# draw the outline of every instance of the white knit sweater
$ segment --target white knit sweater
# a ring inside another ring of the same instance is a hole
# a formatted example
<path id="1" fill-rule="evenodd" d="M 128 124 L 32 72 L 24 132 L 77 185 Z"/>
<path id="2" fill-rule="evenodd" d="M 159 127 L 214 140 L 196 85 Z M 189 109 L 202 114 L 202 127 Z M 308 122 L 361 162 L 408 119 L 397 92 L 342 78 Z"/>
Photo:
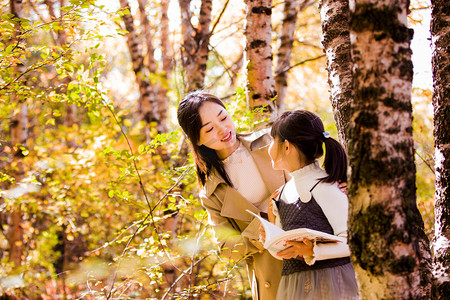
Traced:
<path id="1" fill-rule="evenodd" d="M 267 199 L 270 195 L 270 194 L 263 180 L 259 170 L 250 153 L 241 143 L 240 145 L 230 156 L 223 160 L 225 169 L 235 189 L 245 198 L 259 209 L 260 211 L 267 212 L 268 203 Z"/>

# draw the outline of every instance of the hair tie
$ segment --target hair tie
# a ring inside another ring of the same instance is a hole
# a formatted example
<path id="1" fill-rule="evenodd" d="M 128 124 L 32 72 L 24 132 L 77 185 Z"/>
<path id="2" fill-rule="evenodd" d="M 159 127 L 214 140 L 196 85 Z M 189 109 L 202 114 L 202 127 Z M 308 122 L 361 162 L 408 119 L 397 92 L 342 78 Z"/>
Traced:
<path id="1" fill-rule="evenodd" d="M 328 139 L 328 138 L 332 137 L 331 136 L 329 132 L 325 131 L 324 133 L 323 131 L 323 136 Z"/>

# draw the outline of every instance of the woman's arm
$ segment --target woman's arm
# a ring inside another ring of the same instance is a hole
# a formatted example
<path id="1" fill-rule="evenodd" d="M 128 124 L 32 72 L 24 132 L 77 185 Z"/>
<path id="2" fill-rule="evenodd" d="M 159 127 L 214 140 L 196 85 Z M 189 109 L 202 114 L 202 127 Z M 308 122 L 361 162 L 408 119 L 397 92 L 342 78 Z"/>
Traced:
<path id="1" fill-rule="evenodd" d="M 239 226 L 244 227 L 241 221 L 239 225 L 236 220 L 228 218 L 222 217 L 220 213 L 222 206 L 221 201 L 214 195 L 207 197 L 204 193 L 200 193 L 200 197 L 202 205 L 208 214 L 208 220 L 214 231 L 215 238 L 220 248 L 221 254 L 234 260 L 239 260 L 249 255 L 260 252 L 264 249 L 261 243 L 255 238 L 246 238 L 253 235 L 248 233 L 255 231 L 257 237 L 258 235 L 259 222 L 255 219 L 247 225 L 246 223 L 246 228 L 239 228 Z"/>

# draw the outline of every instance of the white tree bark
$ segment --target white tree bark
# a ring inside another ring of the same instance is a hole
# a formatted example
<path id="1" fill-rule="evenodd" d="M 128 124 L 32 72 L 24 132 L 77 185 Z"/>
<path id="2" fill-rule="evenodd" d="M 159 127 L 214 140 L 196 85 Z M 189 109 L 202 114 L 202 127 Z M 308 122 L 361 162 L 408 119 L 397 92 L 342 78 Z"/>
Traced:
<path id="1" fill-rule="evenodd" d="M 391 1 L 350 0 L 350 34 L 353 68 L 354 103 L 352 109 L 348 147 L 351 171 L 349 190 L 350 206 L 349 231 L 349 242 L 352 253 L 352 258 L 362 299 L 428 299 L 430 285 L 425 281 L 430 278 L 429 266 L 430 254 L 421 216 L 416 206 L 415 183 L 414 145 L 412 135 L 412 115 L 411 94 L 413 73 L 411 58 L 410 42 L 413 32 L 407 28 L 407 16 L 409 0 Z"/>
<path id="2" fill-rule="evenodd" d="M 450 295 L 450 260 L 448 259 L 450 254 L 450 190 L 449 186 L 450 176 L 450 101 L 449 97 L 450 87 L 450 74 L 449 70 L 450 62 L 450 54 L 448 50 L 450 42 L 450 2 L 443 0 L 432 0 L 432 18 L 431 25 L 433 56 L 432 60 L 433 72 L 433 82 L 434 90 L 433 95 L 434 117 L 435 171 L 436 169 L 436 178 L 435 185 L 436 189 L 435 198 L 435 232 L 433 250 L 434 257 L 433 266 L 433 274 L 435 278 L 434 286 L 434 296 L 438 299 L 444 295 Z"/>
<path id="3" fill-rule="evenodd" d="M 319 3 L 321 18 L 323 36 L 322 41 L 327 58 L 328 81 L 331 93 L 330 98 L 332 104 L 335 121 L 337 126 L 339 139 L 346 149 L 347 147 L 347 135 L 346 131 L 350 120 L 350 107 L 353 100 L 352 71 L 350 44 L 349 23 L 349 11 L 348 0 L 321 0 Z"/>
<path id="4" fill-rule="evenodd" d="M 247 84 L 246 88 L 248 105 L 252 109 L 260 107 L 264 107 L 266 112 L 270 113 L 272 116 L 276 116 L 277 112 L 275 103 L 274 103 L 276 95 L 275 82 L 272 70 L 272 61 L 273 57 L 271 43 L 271 36 L 272 30 L 271 28 L 272 0 L 245 0 L 246 8 L 245 34 L 246 42 L 245 56 L 247 76 Z"/>

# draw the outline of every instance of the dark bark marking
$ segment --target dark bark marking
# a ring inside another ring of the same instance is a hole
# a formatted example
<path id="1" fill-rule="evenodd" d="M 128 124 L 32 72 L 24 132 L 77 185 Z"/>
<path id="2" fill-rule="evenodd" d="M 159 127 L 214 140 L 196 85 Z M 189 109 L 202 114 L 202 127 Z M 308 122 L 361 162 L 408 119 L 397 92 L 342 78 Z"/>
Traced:
<path id="1" fill-rule="evenodd" d="M 372 31 L 376 31 L 374 39 L 379 40 L 390 37 L 397 43 L 407 42 L 411 40 L 413 34 L 413 30 L 408 28 L 397 20 L 397 11 L 386 6 L 382 8 L 378 8 L 373 4 L 365 4 L 361 5 L 356 5 L 355 13 L 351 15 L 350 26 L 355 32 Z"/>
<path id="2" fill-rule="evenodd" d="M 412 112 L 412 106 L 410 101 L 406 102 L 403 102 L 396 99 L 392 97 L 387 97 L 382 99 L 381 98 L 382 103 L 387 107 L 393 108 L 394 110 L 399 111 L 403 111 Z"/>
<path id="3" fill-rule="evenodd" d="M 255 40 L 250 43 L 250 47 L 248 48 L 253 49 L 261 47 L 265 47 L 267 44 L 267 42 L 263 40 Z"/>
<path id="4" fill-rule="evenodd" d="M 349 244 L 353 253 L 353 258 L 357 265 L 361 266 L 365 270 L 375 275 L 382 275 L 383 273 L 382 267 L 388 259 L 388 253 L 386 252 L 382 255 L 377 255 L 372 250 L 373 247 L 370 245 L 373 239 L 378 239 L 383 237 L 385 233 L 390 232 L 392 228 L 393 213 L 389 212 L 381 205 L 372 205 L 363 213 L 361 212 L 354 216 L 350 222 L 349 233 Z"/>
<path id="5" fill-rule="evenodd" d="M 271 15 L 272 12 L 270 7 L 258 6 L 256 6 L 252 8 L 252 13 L 258 14 L 262 14 Z"/>
<path id="6" fill-rule="evenodd" d="M 358 114 L 358 115 L 355 120 L 356 123 L 360 125 L 364 128 L 369 128 L 378 129 L 379 122 L 377 113 L 376 112 L 362 111 Z"/>
<path id="7" fill-rule="evenodd" d="M 390 272 L 393 274 L 405 274 L 405 275 L 409 274 L 414 271 L 415 266 L 416 268 L 416 263 L 414 258 L 410 256 L 403 256 L 398 259 L 392 261 L 389 265 Z"/>

